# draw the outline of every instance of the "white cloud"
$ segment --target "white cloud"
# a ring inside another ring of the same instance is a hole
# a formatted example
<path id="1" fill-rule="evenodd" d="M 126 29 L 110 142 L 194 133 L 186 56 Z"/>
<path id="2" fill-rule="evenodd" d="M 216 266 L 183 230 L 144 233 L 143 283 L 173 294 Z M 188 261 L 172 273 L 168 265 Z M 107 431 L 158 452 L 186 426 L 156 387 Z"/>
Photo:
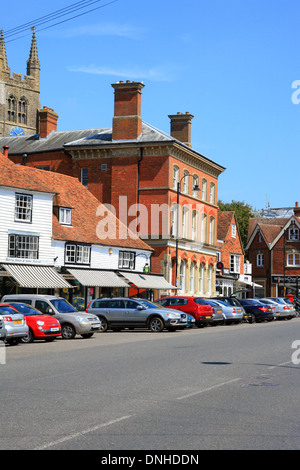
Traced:
<path id="1" fill-rule="evenodd" d="M 168 82 L 173 81 L 176 77 L 176 68 L 171 66 L 158 66 L 147 69 L 145 69 L 138 67 L 133 67 L 117 68 L 106 66 L 100 66 L 92 65 L 88 66 L 68 67 L 69 72 L 77 72 L 89 74 L 100 75 L 105 75 L 116 76 L 120 79 L 135 79 L 133 80 L 141 79 L 145 79 L 155 81 L 159 81 Z"/>
<path id="2" fill-rule="evenodd" d="M 130 24 L 120 24 L 109 22 L 111 23 L 103 23 L 84 25 L 75 28 L 71 28 L 57 32 L 52 33 L 61 37 L 70 38 L 82 36 L 113 36 L 124 37 L 133 39 L 137 40 L 142 39 L 145 32 L 145 30 L 141 28 L 134 26 Z"/>

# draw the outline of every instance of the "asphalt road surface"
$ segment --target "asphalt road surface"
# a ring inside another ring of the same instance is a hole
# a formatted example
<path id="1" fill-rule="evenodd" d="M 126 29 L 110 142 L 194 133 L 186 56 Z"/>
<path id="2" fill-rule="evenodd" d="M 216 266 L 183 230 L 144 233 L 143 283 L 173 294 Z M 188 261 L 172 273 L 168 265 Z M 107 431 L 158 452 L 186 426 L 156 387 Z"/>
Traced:
<path id="1" fill-rule="evenodd" d="M 5 347 L 5 364 L 0 364 L 0 409 L 1 423 L 0 450 L 135 450 L 188 451 L 239 449 L 287 450 L 300 448 L 300 368 L 297 351 L 300 347 L 300 318 L 287 321 L 248 325 L 221 326 L 173 332 L 151 333 L 147 331 L 131 331 L 99 333 L 88 339 L 77 337 L 72 340 L 59 339 L 52 343 L 38 342 Z"/>

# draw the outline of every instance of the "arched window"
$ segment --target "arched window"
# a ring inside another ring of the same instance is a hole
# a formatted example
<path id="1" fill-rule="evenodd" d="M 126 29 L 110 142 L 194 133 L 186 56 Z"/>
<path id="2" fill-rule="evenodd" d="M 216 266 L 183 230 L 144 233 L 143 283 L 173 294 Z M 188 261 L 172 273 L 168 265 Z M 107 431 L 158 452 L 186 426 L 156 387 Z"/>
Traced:
<path id="1" fill-rule="evenodd" d="M 210 217 L 209 224 L 209 244 L 214 245 L 215 241 L 215 219 L 214 217 Z"/>
<path id="2" fill-rule="evenodd" d="M 193 175 L 193 188 L 197 185 L 199 188 L 199 177 L 197 175 Z M 193 190 L 192 194 L 194 198 L 199 198 L 199 191 L 195 191 Z"/>
<path id="3" fill-rule="evenodd" d="M 188 194 L 189 192 L 189 172 L 186 170 L 184 170 L 183 173 L 183 178 L 182 182 L 183 184 L 182 191 L 184 194 Z"/>
<path id="4" fill-rule="evenodd" d="M 178 183 L 180 178 L 180 174 L 179 167 L 176 165 L 174 165 L 173 168 L 173 179 L 172 181 L 173 189 L 177 190 L 177 183 Z"/>
<path id="5" fill-rule="evenodd" d="M 17 100 L 15 96 L 13 95 L 9 95 L 8 99 L 7 116 L 8 121 L 15 122 L 16 122 L 17 112 Z"/>
<path id="6" fill-rule="evenodd" d="M 178 210 L 177 204 L 173 204 L 172 206 L 171 213 L 171 237 L 173 237 L 177 238 L 177 215 L 178 213 L 177 208 Z"/>
<path id="7" fill-rule="evenodd" d="M 196 210 L 193 210 L 192 215 L 192 232 L 191 237 L 192 235 L 192 240 L 197 240 L 198 236 L 198 214 Z"/>
<path id="8" fill-rule="evenodd" d="M 210 265 L 208 265 L 207 274 L 207 295 L 211 295 L 212 293 L 212 266 Z"/>
<path id="9" fill-rule="evenodd" d="M 207 241 L 207 215 L 204 213 L 202 213 L 201 222 L 201 241 L 202 243 L 206 243 Z"/>
<path id="10" fill-rule="evenodd" d="M 199 266 L 198 281 L 198 291 L 200 295 L 203 295 L 203 284 L 204 266 L 202 262 Z"/>
<path id="11" fill-rule="evenodd" d="M 19 100 L 18 105 L 18 122 L 22 124 L 26 124 L 27 122 L 27 102 L 24 96 Z"/>
<path id="12" fill-rule="evenodd" d="M 189 211 L 187 207 L 183 207 L 182 212 L 182 238 L 189 238 Z"/>
<path id="13" fill-rule="evenodd" d="M 186 265 L 185 261 L 182 260 L 180 266 L 180 291 L 183 292 L 185 291 L 185 279 L 186 269 Z"/>
<path id="14" fill-rule="evenodd" d="M 201 199 L 204 201 L 208 200 L 207 199 L 207 181 L 204 177 L 202 180 L 201 187 Z"/>
<path id="15" fill-rule="evenodd" d="M 195 264 L 193 261 L 190 266 L 190 293 L 193 294 L 194 294 L 195 286 L 194 282 L 195 270 Z"/>
<path id="16" fill-rule="evenodd" d="M 210 196 L 209 201 L 211 204 L 215 204 L 215 185 L 214 183 L 210 183 Z"/>

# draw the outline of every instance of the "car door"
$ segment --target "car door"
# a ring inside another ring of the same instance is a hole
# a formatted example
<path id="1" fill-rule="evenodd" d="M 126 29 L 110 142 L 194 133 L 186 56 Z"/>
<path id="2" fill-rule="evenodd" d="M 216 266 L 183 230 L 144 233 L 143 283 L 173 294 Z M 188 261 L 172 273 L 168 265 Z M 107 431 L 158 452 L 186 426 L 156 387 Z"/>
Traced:
<path id="1" fill-rule="evenodd" d="M 127 299 L 129 300 L 125 300 L 124 321 L 127 327 L 141 327 L 146 326 L 147 322 L 148 314 L 147 308 L 143 308 L 143 306 L 139 303 L 133 300 Z"/>
<path id="2" fill-rule="evenodd" d="M 123 326 L 124 320 L 124 301 L 120 299 L 112 299 L 108 301 L 107 306 L 107 310 L 108 320 L 111 326 Z"/>

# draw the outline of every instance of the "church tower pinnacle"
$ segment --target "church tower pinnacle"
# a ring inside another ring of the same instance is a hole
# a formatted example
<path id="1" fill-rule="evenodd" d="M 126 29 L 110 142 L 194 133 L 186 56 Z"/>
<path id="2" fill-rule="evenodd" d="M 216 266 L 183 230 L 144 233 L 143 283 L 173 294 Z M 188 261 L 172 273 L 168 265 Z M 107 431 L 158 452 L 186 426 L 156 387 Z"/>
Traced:
<path id="1" fill-rule="evenodd" d="M 0 32 L 0 71 L 4 71 L 9 73 L 10 75 L 10 69 L 9 69 L 7 60 L 5 44 L 3 33 L 2 29 Z"/>
<path id="2" fill-rule="evenodd" d="M 37 44 L 34 27 L 30 29 L 34 30 L 33 31 L 31 46 L 29 57 L 27 61 L 27 75 L 31 77 L 36 79 L 37 83 L 38 88 L 39 87 L 40 77 L 40 62 L 38 56 Z"/>

